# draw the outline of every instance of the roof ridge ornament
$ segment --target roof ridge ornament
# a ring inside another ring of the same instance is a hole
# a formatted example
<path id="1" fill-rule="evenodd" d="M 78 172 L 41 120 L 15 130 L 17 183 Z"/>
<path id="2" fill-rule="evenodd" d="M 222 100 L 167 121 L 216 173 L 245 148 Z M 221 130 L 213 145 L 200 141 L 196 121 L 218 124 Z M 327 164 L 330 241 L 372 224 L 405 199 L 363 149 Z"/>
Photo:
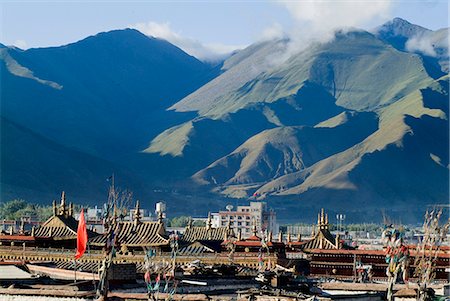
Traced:
<path id="1" fill-rule="evenodd" d="M 207 230 L 210 230 L 212 227 L 212 221 L 211 212 L 208 212 L 208 217 L 206 225 Z"/>
<path id="2" fill-rule="evenodd" d="M 62 216 L 66 216 L 67 214 L 66 204 L 66 200 L 65 191 L 62 191 L 61 198 L 60 206 L 59 210 L 59 214 L 58 215 Z"/>
<path id="3" fill-rule="evenodd" d="M 140 221 L 141 217 L 140 210 L 140 203 L 138 199 L 136 202 L 136 205 L 134 215 L 134 225 L 137 226 Z"/>

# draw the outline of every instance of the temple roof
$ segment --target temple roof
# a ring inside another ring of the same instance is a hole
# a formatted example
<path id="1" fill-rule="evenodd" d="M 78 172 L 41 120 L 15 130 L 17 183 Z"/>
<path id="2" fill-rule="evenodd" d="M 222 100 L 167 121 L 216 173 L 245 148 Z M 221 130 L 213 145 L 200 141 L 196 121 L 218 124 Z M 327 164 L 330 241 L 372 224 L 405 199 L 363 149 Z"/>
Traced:
<path id="1" fill-rule="evenodd" d="M 227 236 L 231 234 L 229 229 L 226 227 L 213 228 L 211 227 L 197 227 L 191 226 L 187 227 L 182 238 L 184 241 L 191 242 L 198 241 L 215 240 L 224 241 Z"/>
<path id="2" fill-rule="evenodd" d="M 146 222 L 141 222 L 137 223 L 129 221 L 120 222 L 117 228 L 116 241 L 119 245 L 125 245 L 129 247 L 145 247 L 168 245 L 170 240 L 165 235 L 165 231 L 164 224 L 158 221 Z M 104 246 L 108 237 L 104 234 L 89 240 L 89 244 L 95 246 Z"/>
<path id="3" fill-rule="evenodd" d="M 78 221 L 71 216 L 53 216 L 42 225 L 35 230 L 35 236 L 46 237 L 52 237 L 56 240 L 61 239 L 76 239 L 77 235 Z"/>
<path id="4" fill-rule="evenodd" d="M 339 237 L 335 238 L 329 230 L 328 215 L 324 213 L 324 210 L 322 209 L 318 216 L 317 232 L 314 234 L 312 239 L 306 242 L 298 245 L 302 250 L 314 249 L 340 249 L 341 247 L 339 241 Z"/>

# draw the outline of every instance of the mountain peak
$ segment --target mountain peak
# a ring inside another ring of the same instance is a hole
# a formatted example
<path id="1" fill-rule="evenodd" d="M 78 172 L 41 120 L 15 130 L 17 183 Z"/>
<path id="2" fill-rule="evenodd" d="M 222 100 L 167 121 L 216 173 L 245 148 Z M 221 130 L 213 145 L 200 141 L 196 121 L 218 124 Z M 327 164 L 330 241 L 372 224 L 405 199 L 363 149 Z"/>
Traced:
<path id="1" fill-rule="evenodd" d="M 389 21 L 378 27 L 374 30 L 377 35 L 384 37 L 394 37 L 394 36 L 398 37 L 409 38 L 416 35 L 431 31 L 428 29 L 415 24 L 413 24 L 406 20 L 398 17 L 397 17 Z"/>

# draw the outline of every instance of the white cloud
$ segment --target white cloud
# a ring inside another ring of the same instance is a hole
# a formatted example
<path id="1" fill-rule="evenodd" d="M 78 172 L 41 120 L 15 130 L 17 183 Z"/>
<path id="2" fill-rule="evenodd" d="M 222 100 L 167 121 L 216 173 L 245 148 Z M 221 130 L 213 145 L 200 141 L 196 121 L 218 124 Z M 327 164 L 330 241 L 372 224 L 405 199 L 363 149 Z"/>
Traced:
<path id="1" fill-rule="evenodd" d="M 286 37 L 286 33 L 285 33 L 283 28 L 282 25 L 277 22 L 275 22 L 270 26 L 264 29 L 261 35 L 260 41 L 261 40 L 265 41 L 268 40 L 272 40 Z"/>
<path id="2" fill-rule="evenodd" d="M 338 0 L 334 1 L 328 0 L 299 0 L 297 1 L 276 1 L 286 8 L 294 19 L 294 27 L 290 30 L 289 35 L 291 42 L 290 48 L 292 52 L 297 52 L 306 48 L 312 41 L 323 42 L 327 42 L 334 38 L 335 31 L 343 29 L 356 28 L 360 28 L 377 21 L 383 21 L 389 18 L 389 14 L 391 9 L 391 0 Z"/>
<path id="3" fill-rule="evenodd" d="M 246 46 L 240 45 L 228 45 L 217 43 L 204 44 L 197 40 L 189 37 L 184 37 L 181 33 L 174 31 L 171 27 L 169 22 L 162 23 L 152 22 L 148 22 L 146 23 L 140 23 L 130 26 L 131 27 L 136 29 L 147 35 L 166 40 L 180 48 L 189 54 L 201 60 L 208 61 L 216 61 L 226 56 L 235 50 L 244 48 Z"/>
<path id="4" fill-rule="evenodd" d="M 327 32 L 338 29 L 349 27 L 359 27 L 369 23 L 375 18 L 387 18 L 391 7 L 391 0 L 380 0 L 376 1 L 370 0 L 342 0 L 338 1 L 310 0 L 301 0 L 299 1 L 280 1 L 280 3 L 286 7 L 295 20 L 302 23 L 309 29 L 319 33 Z"/>
<path id="5" fill-rule="evenodd" d="M 448 30 L 442 30 L 437 32 L 426 32 L 412 37 L 407 41 L 405 46 L 408 51 L 415 52 L 419 52 L 426 55 L 434 57 L 443 56 L 448 56 Z M 441 53 L 437 54 L 437 48 Z"/>
<path id="6" fill-rule="evenodd" d="M 17 40 L 13 43 L 14 46 L 24 50 L 28 48 L 28 45 L 26 41 L 21 39 Z"/>

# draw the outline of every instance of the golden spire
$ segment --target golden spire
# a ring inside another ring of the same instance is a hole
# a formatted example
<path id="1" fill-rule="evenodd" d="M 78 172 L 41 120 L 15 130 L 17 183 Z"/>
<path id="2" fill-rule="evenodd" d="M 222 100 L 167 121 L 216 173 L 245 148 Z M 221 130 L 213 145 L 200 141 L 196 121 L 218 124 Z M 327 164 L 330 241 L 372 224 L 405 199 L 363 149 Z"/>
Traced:
<path id="1" fill-rule="evenodd" d="M 237 241 L 241 241 L 242 239 L 242 231 L 240 227 L 238 230 Z"/>
<path id="2" fill-rule="evenodd" d="M 272 231 L 269 231 L 268 238 L 268 242 L 271 242 L 273 238 L 273 234 Z"/>
<path id="3" fill-rule="evenodd" d="M 53 200 L 52 205 L 53 212 L 53 216 L 59 215 L 58 214 L 57 207 L 56 202 L 57 201 Z"/>
<path id="4" fill-rule="evenodd" d="M 66 215 L 67 211 L 66 210 L 66 200 L 65 193 L 66 192 L 62 191 L 61 199 L 60 210 L 60 215 Z"/>
<path id="5" fill-rule="evenodd" d="M 134 214 L 134 223 L 136 227 L 137 225 L 140 221 L 141 216 L 140 211 L 140 205 L 139 200 L 137 200 Z"/>
<path id="6" fill-rule="evenodd" d="M 70 202 L 69 207 L 68 215 L 71 216 L 73 216 L 74 210 L 74 206 L 72 202 Z"/>
<path id="7" fill-rule="evenodd" d="M 206 225 L 206 227 L 208 230 L 212 228 L 212 221 L 211 212 L 208 212 L 208 217 Z"/>

